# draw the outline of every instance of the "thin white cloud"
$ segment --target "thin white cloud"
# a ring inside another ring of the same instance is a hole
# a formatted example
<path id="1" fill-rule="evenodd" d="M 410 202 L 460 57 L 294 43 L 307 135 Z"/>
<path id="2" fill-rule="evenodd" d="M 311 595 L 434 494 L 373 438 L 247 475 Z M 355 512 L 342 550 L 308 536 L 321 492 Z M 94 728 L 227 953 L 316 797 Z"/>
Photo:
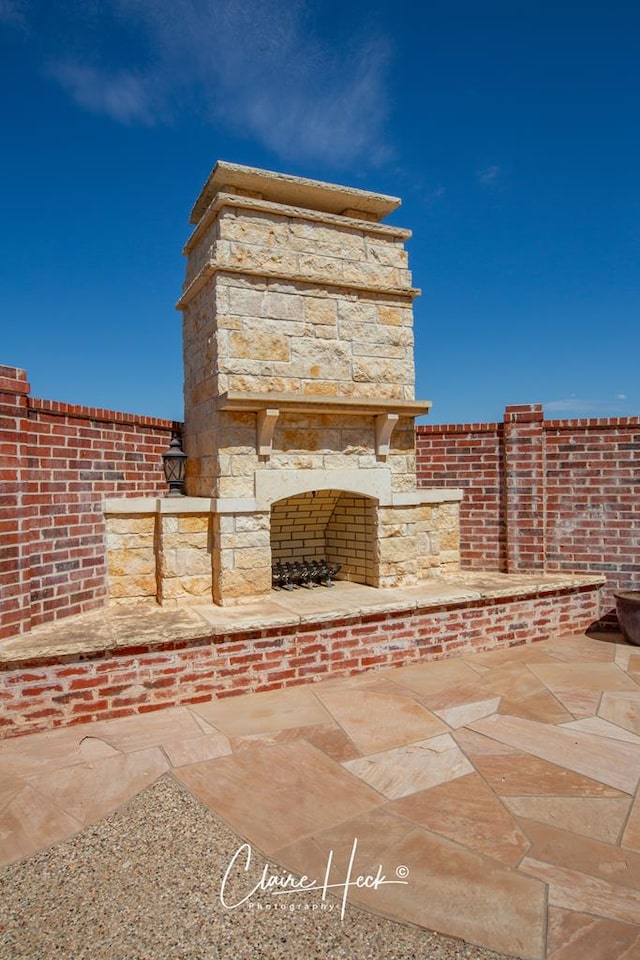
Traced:
<path id="1" fill-rule="evenodd" d="M 61 62 L 51 66 L 49 72 L 60 84 L 79 106 L 93 113 L 105 114 L 115 121 L 128 125 L 139 123 L 150 125 L 156 121 L 155 110 L 148 90 L 149 81 L 125 69 L 111 74 L 93 67 L 70 62 Z"/>
<path id="2" fill-rule="evenodd" d="M 22 0 L 0 0 L 0 23 L 11 24 L 21 26 L 26 23 L 26 3 Z"/>
<path id="3" fill-rule="evenodd" d="M 581 398 L 575 395 L 560 399 L 543 402 L 543 408 L 546 412 L 569 413 L 580 415 L 600 415 L 605 416 L 625 413 L 626 408 L 623 402 L 627 399 L 626 394 L 617 394 L 613 400 L 598 400 Z"/>
<path id="4" fill-rule="evenodd" d="M 476 175 L 478 182 L 485 186 L 496 186 L 501 178 L 502 170 L 500 166 L 496 165 L 492 165 L 477 171 Z"/>
<path id="5" fill-rule="evenodd" d="M 312 9 L 302 0 L 116 0 L 105 16 L 116 16 L 110 26 L 136 32 L 136 61 L 109 69 L 104 66 L 109 48 L 96 55 L 55 61 L 48 71 L 79 106 L 126 124 L 163 122 L 194 110 L 211 123 L 222 123 L 238 134 L 253 138 L 286 159 L 320 158 L 341 166 L 363 157 L 371 159 L 385 154 L 382 131 L 387 105 L 385 78 L 389 52 L 386 41 L 378 36 L 352 34 L 327 46 L 313 30 Z"/>

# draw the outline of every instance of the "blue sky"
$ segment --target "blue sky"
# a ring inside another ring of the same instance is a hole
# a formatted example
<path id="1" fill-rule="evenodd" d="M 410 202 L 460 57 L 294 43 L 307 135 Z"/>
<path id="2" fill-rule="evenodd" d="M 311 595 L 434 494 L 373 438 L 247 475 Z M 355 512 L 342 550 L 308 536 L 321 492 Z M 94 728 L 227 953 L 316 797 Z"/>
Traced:
<path id="1" fill-rule="evenodd" d="M 4 116 L 0 168 L 2 312 L 0 362 L 27 368 L 35 396 L 172 418 L 182 417 L 181 319 L 174 307 L 182 285 L 189 210 L 215 160 L 222 159 L 398 195 L 404 204 L 389 220 L 414 230 L 409 250 L 415 285 L 424 290 L 415 307 L 417 397 L 433 400 L 432 423 L 500 420 L 506 403 L 542 402 L 550 418 L 639 414 L 640 267 L 640 8 L 629 2 L 515 2 L 342 0 L 0 0 L 0 67 Z"/>

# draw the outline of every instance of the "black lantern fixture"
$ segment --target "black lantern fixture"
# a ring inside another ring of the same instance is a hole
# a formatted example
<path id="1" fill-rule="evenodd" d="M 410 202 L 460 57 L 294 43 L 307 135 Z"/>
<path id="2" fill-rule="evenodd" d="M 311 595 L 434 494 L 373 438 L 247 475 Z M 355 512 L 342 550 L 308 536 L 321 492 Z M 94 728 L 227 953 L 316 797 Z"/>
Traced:
<path id="1" fill-rule="evenodd" d="M 164 474 L 167 483 L 169 487 L 168 497 L 178 497 L 184 495 L 185 466 L 186 465 L 187 455 L 183 452 L 179 438 L 175 437 L 170 441 L 169 448 L 162 454 Z"/>

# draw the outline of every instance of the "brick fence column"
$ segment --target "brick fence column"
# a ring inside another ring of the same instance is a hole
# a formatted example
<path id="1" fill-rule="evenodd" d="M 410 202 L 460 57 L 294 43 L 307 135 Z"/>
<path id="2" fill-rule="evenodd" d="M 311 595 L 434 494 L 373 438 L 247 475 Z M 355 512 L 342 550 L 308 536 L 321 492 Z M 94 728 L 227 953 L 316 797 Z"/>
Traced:
<path id="1" fill-rule="evenodd" d="M 543 571 L 545 567 L 545 547 L 544 540 L 545 518 L 545 447 L 542 405 L 538 404 L 506 406 L 504 416 L 505 500 L 507 559 L 507 573 Z"/>
<path id="2" fill-rule="evenodd" d="M 0 366 L 0 640 L 30 630 L 30 574 L 28 536 L 25 526 L 26 518 L 22 500 L 24 473 L 27 462 L 27 428 L 26 413 L 30 389 L 25 371 L 14 367 Z"/>

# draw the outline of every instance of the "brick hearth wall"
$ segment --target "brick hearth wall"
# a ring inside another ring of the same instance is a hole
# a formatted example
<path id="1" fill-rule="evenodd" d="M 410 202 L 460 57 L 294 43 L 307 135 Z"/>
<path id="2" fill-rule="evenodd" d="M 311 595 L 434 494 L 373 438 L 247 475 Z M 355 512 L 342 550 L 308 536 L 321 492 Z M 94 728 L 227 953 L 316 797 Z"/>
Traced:
<path id="1" fill-rule="evenodd" d="M 399 666 L 467 653 L 499 648 L 585 630 L 598 615 L 598 586 L 554 591 L 546 595 L 470 601 L 466 604 L 358 615 L 328 624 L 323 621 L 258 630 L 239 630 L 228 634 L 176 642 L 108 650 L 76 656 L 43 658 L 0 664 L 3 687 L 0 738 L 75 724 L 120 717 L 246 693 L 279 689 L 317 680 L 356 675 L 374 667 Z"/>
<path id="2" fill-rule="evenodd" d="M 425 487 L 460 486 L 465 494 L 461 507 L 461 555 L 463 568 L 518 572 L 541 571 L 603 574 L 608 580 L 602 599 L 603 618 L 612 620 L 615 589 L 639 588 L 640 580 L 640 417 L 567 420 L 544 420 L 540 404 L 507 407 L 503 423 L 417 426 L 418 484 Z"/>
<path id="3" fill-rule="evenodd" d="M 162 468 L 161 454 L 167 447 L 173 431 L 181 426 L 168 421 L 31 398 L 25 370 L 0 366 L 0 598 L 1 604 L 0 639 L 28 631 L 33 626 L 103 605 L 106 596 L 105 527 L 101 504 L 104 497 L 163 495 L 166 490 Z"/>

